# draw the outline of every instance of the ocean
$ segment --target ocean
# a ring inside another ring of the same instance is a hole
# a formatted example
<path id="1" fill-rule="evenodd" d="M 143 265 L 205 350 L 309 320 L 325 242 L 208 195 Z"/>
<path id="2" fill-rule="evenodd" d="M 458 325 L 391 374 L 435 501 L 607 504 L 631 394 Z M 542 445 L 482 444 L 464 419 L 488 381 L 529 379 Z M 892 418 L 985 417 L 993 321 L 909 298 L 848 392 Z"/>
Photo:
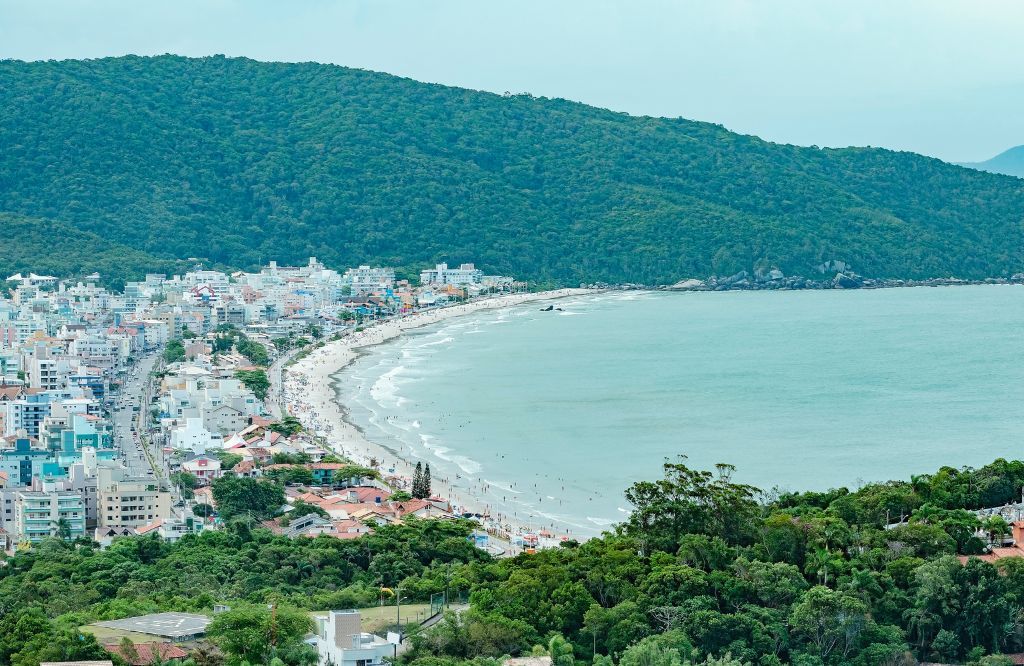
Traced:
<path id="1" fill-rule="evenodd" d="M 660 478 L 662 462 L 684 456 L 688 465 L 709 470 L 717 463 L 736 465 L 735 480 L 767 489 L 816 490 L 903 478 L 943 466 L 981 465 L 999 457 L 1021 457 L 1024 428 L 1024 288 L 1010 285 L 855 291 L 725 292 L 698 293 L 620 292 L 550 301 L 563 311 L 541 312 L 537 303 L 454 318 L 371 349 L 336 375 L 338 397 L 367 437 L 408 458 L 430 463 L 432 473 L 483 496 L 491 509 L 537 526 L 582 537 L 595 535 L 624 519 L 630 508 L 622 493 L 632 482 Z"/>

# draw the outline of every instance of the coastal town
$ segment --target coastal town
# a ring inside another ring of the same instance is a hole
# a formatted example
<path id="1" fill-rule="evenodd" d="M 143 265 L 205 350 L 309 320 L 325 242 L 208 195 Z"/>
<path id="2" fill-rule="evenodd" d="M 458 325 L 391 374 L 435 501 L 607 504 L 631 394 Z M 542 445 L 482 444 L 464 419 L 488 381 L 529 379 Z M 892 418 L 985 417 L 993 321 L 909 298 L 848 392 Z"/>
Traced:
<path id="1" fill-rule="evenodd" d="M 50 538 L 89 538 L 106 547 L 117 539 L 154 534 L 167 541 L 222 527 L 238 515 L 288 538 L 323 535 L 356 540 L 380 525 L 415 519 L 469 518 L 478 522 L 473 542 L 497 556 L 558 544 L 552 533 L 515 526 L 431 485 L 430 468 L 385 456 L 341 418 L 340 408 L 325 397 L 311 403 L 313 382 L 328 390 L 329 377 L 358 346 L 382 342 L 405 330 L 480 307 L 499 307 L 541 297 L 513 278 L 487 275 L 470 263 L 453 268 L 443 263 L 422 272 L 415 287 L 386 267 L 358 266 L 339 273 L 311 258 L 304 266 L 279 266 L 275 261 L 253 273 L 197 269 L 175 276 L 152 274 L 117 291 L 107 290 L 98 274 L 67 280 L 35 273 L 10 275 L 0 302 L 0 550 L 11 553 Z M 231 484 L 259 482 L 274 481 L 282 493 L 278 506 L 222 506 Z"/>

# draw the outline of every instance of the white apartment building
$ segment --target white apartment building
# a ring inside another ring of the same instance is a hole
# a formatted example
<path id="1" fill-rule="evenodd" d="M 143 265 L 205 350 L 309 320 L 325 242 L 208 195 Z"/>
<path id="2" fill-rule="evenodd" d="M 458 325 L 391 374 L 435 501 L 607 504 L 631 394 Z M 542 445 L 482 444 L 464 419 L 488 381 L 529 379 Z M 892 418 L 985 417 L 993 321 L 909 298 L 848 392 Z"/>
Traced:
<path id="1" fill-rule="evenodd" d="M 348 269 L 343 276 L 343 284 L 347 284 L 350 288 L 352 295 L 363 295 L 392 288 L 395 281 L 395 272 L 393 268 L 385 267 L 378 267 L 361 266 Z"/>
<path id="2" fill-rule="evenodd" d="M 15 538 L 20 542 L 26 541 L 34 543 L 51 536 L 59 536 L 62 530 L 66 530 L 66 536 L 72 539 L 86 535 L 86 511 L 84 498 L 80 492 L 65 490 L 57 490 L 48 483 L 43 483 L 43 490 L 25 490 L 17 492 L 15 504 Z"/>
<path id="3" fill-rule="evenodd" d="M 462 264 L 457 268 L 451 268 L 445 263 L 435 265 L 435 269 L 430 269 L 420 272 L 420 285 L 450 285 L 458 287 L 464 287 L 481 283 L 483 276 L 483 271 L 475 268 L 474 264 L 470 263 Z"/>

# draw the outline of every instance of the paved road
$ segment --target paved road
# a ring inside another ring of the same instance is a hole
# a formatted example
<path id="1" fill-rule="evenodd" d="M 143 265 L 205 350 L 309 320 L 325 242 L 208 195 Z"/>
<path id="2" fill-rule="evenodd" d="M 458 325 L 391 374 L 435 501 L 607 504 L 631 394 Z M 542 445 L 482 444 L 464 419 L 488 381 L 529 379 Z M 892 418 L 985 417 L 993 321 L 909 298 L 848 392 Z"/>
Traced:
<path id="1" fill-rule="evenodd" d="M 147 437 L 145 429 L 150 408 L 150 397 L 152 389 L 149 375 L 158 360 L 158 353 L 152 352 L 140 358 L 129 370 L 120 392 L 113 406 L 112 416 L 115 442 L 120 451 L 122 461 L 132 477 L 166 477 L 166 471 L 158 467 L 155 471 L 150 452 L 146 450 L 143 437 Z"/>
<path id="2" fill-rule="evenodd" d="M 266 410 L 273 418 L 278 419 L 282 418 L 284 406 L 283 386 L 284 368 L 287 363 L 297 354 L 303 349 L 291 349 L 272 363 L 267 372 L 270 385 L 265 403 Z"/>

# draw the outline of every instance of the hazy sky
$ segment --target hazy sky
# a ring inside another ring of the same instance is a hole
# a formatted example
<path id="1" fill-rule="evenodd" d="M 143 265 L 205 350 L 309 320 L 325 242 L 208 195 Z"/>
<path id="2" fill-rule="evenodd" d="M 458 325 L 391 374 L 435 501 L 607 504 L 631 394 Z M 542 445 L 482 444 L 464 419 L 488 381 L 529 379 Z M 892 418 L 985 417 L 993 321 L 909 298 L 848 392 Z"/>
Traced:
<path id="1" fill-rule="evenodd" d="M 685 117 L 722 123 L 728 128 L 778 141 L 834 146 L 871 145 L 912 150 L 954 161 L 984 159 L 1024 141 L 1024 2 L 1013 0 L 700 0 L 225 0 L 0 0 L 0 57 L 32 60 L 171 53 L 195 56 L 220 53 L 264 60 L 327 62 L 393 73 L 421 80 L 500 92 L 509 91 L 577 100 L 630 113 Z"/>

